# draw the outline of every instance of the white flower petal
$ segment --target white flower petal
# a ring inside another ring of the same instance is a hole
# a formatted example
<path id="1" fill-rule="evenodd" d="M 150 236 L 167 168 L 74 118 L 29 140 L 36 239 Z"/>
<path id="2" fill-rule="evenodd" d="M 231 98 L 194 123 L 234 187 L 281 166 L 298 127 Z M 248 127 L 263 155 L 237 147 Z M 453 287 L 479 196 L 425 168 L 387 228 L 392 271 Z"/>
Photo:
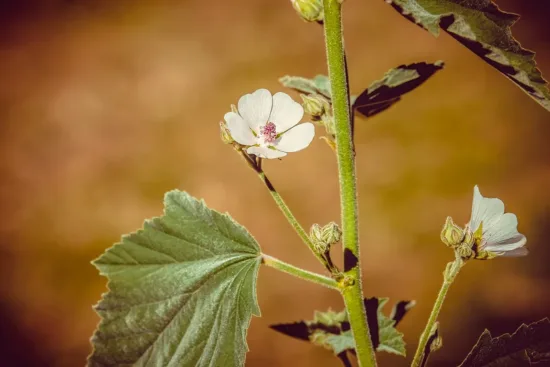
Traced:
<path id="1" fill-rule="evenodd" d="M 511 213 L 504 213 L 504 204 L 500 199 L 494 198 L 484 198 L 481 194 L 478 187 L 474 186 L 474 196 L 472 208 L 472 216 L 469 225 L 472 231 L 476 231 L 482 222 L 482 242 L 481 249 L 492 252 L 500 256 L 522 256 L 527 253 L 526 249 L 521 250 L 526 243 L 526 237 L 518 232 L 517 227 L 518 223 L 516 215 Z"/>
<path id="2" fill-rule="evenodd" d="M 273 104 L 270 116 L 269 117 L 269 121 L 274 123 L 277 129 L 277 133 L 282 133 L 299 123 L 303 116 L 304 111 L 301 105 L 293 100 L 288 94 L 280 92 L 273 95 Z"/>
<path id="3" fill-rule="evenodd" d="M 500 199 L 494 198 L 486 198 L 482 196 L 477 185 L 474 188 L 474 194 L 471 218 L 469 224 L 470 229 L 475 232 L 478 228 L 481 222 L 483 222 L 483 232 L 497 222 L 504 213 L 504 204 Z"/>
<path id="4" fill-rule="evenodd" d="M 518 223 L 516 215 L 511 213 L 505 213 L 496 220 L 492 222 L 491 226 L 483 224 L 483 239 L 487 241 L 487 243 L 497 243 L 504 242 L 511 238 L 515 237 L 519 235 L 517 228 Z"/>
<path id="5" fill-rule="evenodd" d="M 283 157 L 287 155 L 287 153 L 265 147 L 258 147 L 254 146 L 248 148 L 247 151 L 248 154 L 253 154 L 261 158 L 274 159 Z"/>
<path id="6" fill-rule="evenodd" d="M 257 132 L 259 131 L 259 127 L 265 125 L 267 122 L 271 112 L 273 102 L 271 93 L 265 89 L 259 89 L 250 94 L 247 94 L 241 97 L 238 102 L 238 107 L 239 113 L 248 124 L 250 128 Z"/>
<path id="7" fill-rule="evenodd" d="M 257 143 L 257 138 L 253 134 L 248 125 L 241 116 L 233 112 L 227 112 L 224 117 L 225 121 L 233 139 L 240 144 L 245 145 L 253 145 Z"/>
<path id="8" fill-rule="evenodd" d="M 488 243 L 481 249 L 485 250 L 498 253 L 504 253 L 514 251 L 518 249 L 523 247 L 526 243 L 526 237 L 523 235 L 518 233 L 516 236 L 508 238 L 504 241 L 493 243 Z"/>
<path id="9" fill-rule="evenodd" d="M 529 251 L 524 247 L 519 247 L 517 249 L 503 253 L 501 256 L 506 257 L 517 257 L 524 256 L 528 255 Z"/>
<path id="10" fill-rule="evenodd" d="M 286 152 L 295 152 L 301 150 L 305 148 L 310 144 L 314 137 L 315 133 L 314 124 L 307 122 L 294 127 L 283 134 L 280 138 L 274 145 L 277 149 Z"/>

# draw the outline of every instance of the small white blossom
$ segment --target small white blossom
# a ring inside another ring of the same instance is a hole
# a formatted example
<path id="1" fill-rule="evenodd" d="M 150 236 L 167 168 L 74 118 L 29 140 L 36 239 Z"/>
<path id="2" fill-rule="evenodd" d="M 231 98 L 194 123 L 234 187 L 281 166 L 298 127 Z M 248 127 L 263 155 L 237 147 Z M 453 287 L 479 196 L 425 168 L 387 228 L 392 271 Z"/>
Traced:
<path id="1" fill-rule="evenodd" d="M 486 198 L 481 195 L 478 186 L 475 185 L 471 218 L 467 228 L 474 233 L 475 240 L 478 244 L 478 252 L 486 251 L 493 256 L 522 256 L 527 255 L 528 251 L 524 246 L 526 243 L 526 237 L 518 232 L 517 227 L 518 223 L 516 215 L 511 213 L 504 213 L 504 204 L 499 198 Z"/>
<path id="2" fill-rule="evenodd" d="M 309 122 L 298 124 L 302 118 L 304 113 L 303 107 L 286 94 L 280 92 L 273 95 L 266 89 L 260 89 L 252 93 L 242 96 L 238 102 L 238 112 L 227 112 L 224 117 L 232 137 L 236 142 L 246 147 L 246 152 L 262 158 L 274 159 L 284 157 L 290 152 L 295 152 L 306 148 L 311 142 L 315 134 L 313 124 Z"/>

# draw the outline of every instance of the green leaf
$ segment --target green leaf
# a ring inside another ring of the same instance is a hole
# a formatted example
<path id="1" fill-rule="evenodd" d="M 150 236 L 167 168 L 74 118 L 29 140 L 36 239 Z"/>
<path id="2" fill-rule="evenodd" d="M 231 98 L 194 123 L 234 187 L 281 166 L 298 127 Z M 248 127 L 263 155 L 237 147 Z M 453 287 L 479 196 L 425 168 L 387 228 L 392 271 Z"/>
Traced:
<path id="1" fill-rule="evenodd" d="M 515 366 L 519 367 L 528 366 L 541 366 L 550 364 L 550 320 L 547 318 L 527 325 L 523 323 L 512 335 L 506 334 L 493 338 L 488 330 L 484 331 L 476 344 L 459 367 L 479 367 L 483 366 L 498 367 L 504 366 L 508 367 Z"/>
<path id="2" fill-rule="evenodd" d="M 550 92 L 544 79 L 534 60 L 535 53 L 529 50 L 523 49 L 517 40 L 513 38 L 510 27 L 519 19 L 518 15 L 501 11 L 496 4 L 489 0 L 481 1 L 447 0 L 387 0 L 400 14 L 437 36 L 440 28 L 446 31 L 454 38 L 506 76 L 545 108 L 550 111 Z"/>
<path id="3" fill-rule="evenodd" d="M 247 349 L 246 334 L 252 315 L 259 316 L 260 312 L 256 297 L 256 277 L 261 260 L 259 246 L 247 230 L 226 214 L 220 214 L 184 192 L 174 190 L 166 194 L 164 216 L 145 221 L 143 229 L 123 237 L 122 241 L 109 249 L 93 263 L 108 280 L 109 290 L 95 308 L 102 319 L 92 339 L 93 351 L 88 360 L 88 366 L 243 366 Z"/>
<path id="4" fill-rule="evenodd" d="M 313 79 L 309 79 L 297 76 L 287 76 L 281 77 L 278 81 L 284 86 L 293 89 L 301 93 L 308 94 L 318 94 L 322 95 L 327 98 L 331 99 L 330 84 L 330 80 L 327 76 L 323 75 L 316 75 Z"/>
<path id="5" fill-rule="evenodd" d="M 376 351 L 383 351 L 403 356 L 406 356 L 405 343 L 403 339 L 403 334 L 395 329 L 394 324 L 395 326 L 396 321 L 389 317 L 383 314 L 382 309 L 388 301 L 388 298 L 380 298 L 378 301 L 378 311 L 377 309 L 378 326 L 379 344 Z"/>
<path id="6" fill-rule="evenodd" d="M 387 109 L 399 101 L 403 95 L 410 92 L 420 86 L 439 70 L 443 69 L 444 64 L 441 60 L 434 63 L 419 62 L 406 65 L 402 65 L 390 70 L 384 75 L 382 79 L 375 81 L 365 90 L 358 96 L 351 96 L 352 109 L 367 117 L 373 116 Z M 330 81 L 328 77 L 323 75 L 318 75 L 312 79 L 288 75 L 279 79 L 282 85 L 308 95 L 320 94 L 330 101 L 331 97 L 330 88 Z"/>
<path id="7" fill-rule="evenodd" d="M 357 111 L 367 117 L 373 116 L 387 109 L 397 102 L 401 100 L 401 96 L 417 88 L 438 71 L 444 68 L 444 64 L 441 60 L 432 64 L 424 62 L 402 65 L 388 71 L 383 78 L 374 82 L 353 101 L 353 108 Z"/>
<path id="8" fill-rule="evenodd" d="M 327 338 L 326 337 L 326 342 L 337 355 L 345 351 L 351 350 L 355 350 L 355 342 L 351 330 L 349 330 L 337 335 L 333 334 L 329 334 Z"/>
<path id="9" fill-rule="evenodd" d="M 325 312 L 315 311 L 314 319 L 296 322 L 271 325 L 271 328 L 286 335 L 302 340 L 308 341 L 314 344 L 332 350 L 345 364 L 345 352 L 354 352 L 355 344 L 351 332 L 348 317 L 346 311 L 336 312 L 329 310 Z M 402 333 L 396 330 L 395 326 L 414 305 L 415 301 L 401 301 L 396 304 L 389 318 L 381 311 L 387 302 L 388 298 L 369 298 L 364 300 L 368 324 L 371 332 L 371 340 L 376 351 L 383 351 L 404 356 L 406 352 Z"/>

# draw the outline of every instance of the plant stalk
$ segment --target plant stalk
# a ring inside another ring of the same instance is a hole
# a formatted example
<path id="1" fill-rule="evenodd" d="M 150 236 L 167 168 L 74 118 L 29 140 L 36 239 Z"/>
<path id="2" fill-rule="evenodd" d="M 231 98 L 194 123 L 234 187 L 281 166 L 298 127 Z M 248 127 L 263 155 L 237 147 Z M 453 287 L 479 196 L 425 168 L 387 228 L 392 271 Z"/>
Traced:
<path id="1" fill-rule="evenodd" d="M 436 322 L 451 284 L 453 283 L 460 270 L 464 264 L 464 262 L 459 255 L 456 255 L 455 261 L 448 263 L 444 275 L 444 280 L 434 305 L 425 328 L 421 336 L 412 362 L 410 367 L 417 367 L 421 366 L 427 344 L 432 330 Z"/>
<path id="2" fill-rule="evenodd" d="M 339 285 L 334 279 L 315 273 L 302 269 L 284 262 L 273 257 L 268 255 L 262 254 L 262 262 L 263 264 L 281 271 L 299 278 L 308 281 L 327 287 L 332 289 L 339 290 Z"/>
<path id="3" fill-rule="evenodd" d="M 347 78 L 345 55 L 342 30 L 342 7 L 341 0 L 324 0 L 324 25 L 328 67 L 331 86 L 336 138 L 340 189 L 341 211 L 343 235 L 342 240 L 344 251 L 344 285 L 342 292 L 348 314 L 352 332 L 355 340 L 358 363 L 363 367 L 377 366 L 366 317 L 363 300 L 358 234 L 358 215 L 355 164 L 355 157 Z"/>
<path id="4" fill-rule="evenodd" d="M 308 234 L 300 224 L 273 185 L 261 167 L 261 159 L 256 161 L 243 151 L 239 151 L 241 155 L 253 170 L 254 168 L 260 179 L 265 185 L 277 205 L 289 223 L 298 235 L 319 261 L 323 264 L 325 263 L 320 254 L 316 251 L 313 243 Z"/>

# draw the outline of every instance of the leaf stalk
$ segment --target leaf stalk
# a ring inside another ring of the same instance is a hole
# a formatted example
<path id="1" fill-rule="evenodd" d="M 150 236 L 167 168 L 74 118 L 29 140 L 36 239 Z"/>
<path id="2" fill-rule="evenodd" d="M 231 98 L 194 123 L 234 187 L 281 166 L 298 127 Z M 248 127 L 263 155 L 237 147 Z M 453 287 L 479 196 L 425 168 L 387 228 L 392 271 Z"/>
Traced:
<path id="1" fill-rule="evenodd" d="M 262 264 L 273 268 L 294 276 L 301 279 L 321 285 L 327 287 L 331 289 L 340 290 L 339 285 L 337 281 L 331 278 L 312 272 L 308 271 L 282 261 L 266 254 L 262 254 Z"/>

